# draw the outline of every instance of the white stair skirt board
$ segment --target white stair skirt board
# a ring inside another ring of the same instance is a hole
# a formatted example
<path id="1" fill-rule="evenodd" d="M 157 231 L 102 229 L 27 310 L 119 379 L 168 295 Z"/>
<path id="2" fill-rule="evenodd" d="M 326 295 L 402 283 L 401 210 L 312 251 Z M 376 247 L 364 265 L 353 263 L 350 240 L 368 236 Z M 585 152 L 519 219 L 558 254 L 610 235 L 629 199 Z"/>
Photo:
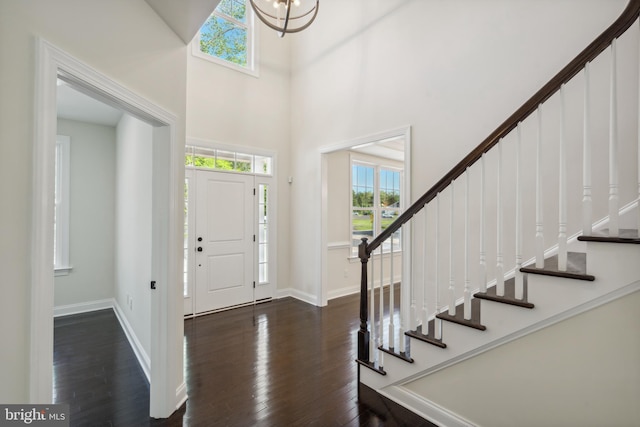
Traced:
<path id="1" fill-rule="evenodd" d="M 54 317 L 58 317 L 95 311 L 113 308 L 115 300 L 112 298 L 105 299 L 92 301 L 80 303 L 65 305 L 58 306 L 54 307 Z"/>
<path id="2" fill-rule="evenodd" d="M 401 401 L 402 405 L 431 422 L 443 427 L 472 427 L 476 425 L 457 414 L 446 409 L 431 401 L 427 400 L 407 389 L 398 387 L 390 387 L 385 390 L 379 391 L 382 395 L 396 402 Z"/>

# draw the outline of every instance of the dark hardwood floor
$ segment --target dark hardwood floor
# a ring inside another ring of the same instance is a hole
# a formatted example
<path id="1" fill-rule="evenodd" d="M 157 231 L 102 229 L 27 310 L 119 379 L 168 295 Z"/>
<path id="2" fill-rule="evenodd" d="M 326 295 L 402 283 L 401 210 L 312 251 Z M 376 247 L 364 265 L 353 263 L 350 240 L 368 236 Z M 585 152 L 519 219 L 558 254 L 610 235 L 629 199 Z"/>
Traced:
<path id="1" fill-rule="evenodd" d="M 149 386 L 142 372 L 113 312 L 109 310 L 55 319 L 54 383 L 54 402 L 71 404 L 71 426 L 143 426 L 152 425 L 181 426 L 371 426 L 426 425 L 400 417 L 385 405 L 377 405 L 375 410 L 357 400 L 356 333 L 359 326 L 358 311 L 358 295 L 331 300 L 327 307 L 320 308 L 289 298 L 185 320 L 185 371 L 189 400 L 168 420 L 148 419 Z"/>

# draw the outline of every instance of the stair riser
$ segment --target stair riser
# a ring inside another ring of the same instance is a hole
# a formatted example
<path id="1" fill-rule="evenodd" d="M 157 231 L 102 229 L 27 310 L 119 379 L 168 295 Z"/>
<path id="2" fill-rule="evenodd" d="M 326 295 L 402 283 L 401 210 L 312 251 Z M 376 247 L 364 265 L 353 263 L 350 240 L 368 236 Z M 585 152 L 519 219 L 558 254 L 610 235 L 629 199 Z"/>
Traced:
<path id="1" fill-rule="evenodd" d="M 602 278 L 607 277 L 607 282 L 624 283 L 629 283 L 640 278 L 640 245 L 634 244 L 625 244 L 624 248 L 620 248 L 621 244 L 596 242 L 587 242 L 588 252 L 587 250 L 588 258 L 587 269 L 589 274 Z"/>

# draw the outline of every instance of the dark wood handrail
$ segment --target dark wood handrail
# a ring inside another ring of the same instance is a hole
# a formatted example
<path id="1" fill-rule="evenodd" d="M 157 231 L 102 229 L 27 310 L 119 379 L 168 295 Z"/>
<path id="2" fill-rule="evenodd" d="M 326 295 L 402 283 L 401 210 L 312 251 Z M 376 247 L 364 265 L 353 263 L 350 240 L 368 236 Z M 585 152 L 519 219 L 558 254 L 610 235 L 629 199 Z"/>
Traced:
<path id="1" fill-rule="evenodd" d="M 446 188 L 468 168 L 480 159 L 482 155 L 494 147 L 497 143 L 530 115 L 543 103 L 558 91 L 566 83 L 583 69 L 587 63 L 593 60 L 609 46 L 613 40 L 619 37 L 633 24 L 640 14 L 640 0 L 630 0 L 625 9 L 615 22 L 609 27 L 517 110 L 472 151 L 422 196 L 407 209 L 389 226 L 373 240 L 366 245 L 366 251 L 360 251 L 360 256 L 369 257 L 371 253 L 427 204 Z"/>

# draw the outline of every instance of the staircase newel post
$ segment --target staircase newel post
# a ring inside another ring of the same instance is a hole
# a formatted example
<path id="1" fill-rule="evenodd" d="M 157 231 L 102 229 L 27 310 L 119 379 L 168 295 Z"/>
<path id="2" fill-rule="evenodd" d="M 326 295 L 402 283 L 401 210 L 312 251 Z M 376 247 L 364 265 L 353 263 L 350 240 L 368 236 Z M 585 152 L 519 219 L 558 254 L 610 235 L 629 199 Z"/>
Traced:
<path id="1" fill-rule="evenodd" d="M 358 332 L 358 360 L 365 362 L 369 362 L 369 343 L 368 318 L 367 294 L 368 288 L 367 265 L 370 256 L 367 250 L 367 238 L 362 238 L 359 247 L 358 255 L 361 261 L 361 280 L 360 303 L 360 328 Z"/>

